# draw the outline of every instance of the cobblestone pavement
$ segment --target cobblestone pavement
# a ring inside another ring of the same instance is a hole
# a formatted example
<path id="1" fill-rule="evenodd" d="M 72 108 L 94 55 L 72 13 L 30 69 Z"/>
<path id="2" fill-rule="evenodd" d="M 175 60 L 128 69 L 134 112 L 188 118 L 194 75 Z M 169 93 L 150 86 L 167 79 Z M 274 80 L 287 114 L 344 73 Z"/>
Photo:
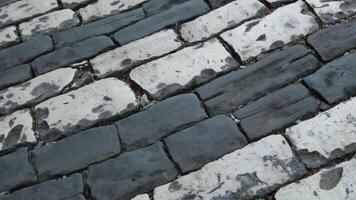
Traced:
<path id="1" fill-rule="evenodd" d="M 356 200 L 356 0 L 350 0 L 0 0 L 0 200 L 264 200 Z"/>

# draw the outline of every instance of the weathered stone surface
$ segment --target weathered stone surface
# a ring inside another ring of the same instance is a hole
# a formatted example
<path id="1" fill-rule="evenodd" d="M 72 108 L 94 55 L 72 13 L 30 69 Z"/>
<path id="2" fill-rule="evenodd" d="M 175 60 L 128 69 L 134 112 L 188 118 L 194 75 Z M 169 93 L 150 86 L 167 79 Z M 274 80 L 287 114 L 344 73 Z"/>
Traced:
<path id="1" fill-rule="evenodd" d="M 58 138 L 89 127 L 97 123 L 98 122 L 106 120 L 118 115 L 123 114 L 136 108 L 137 104 L 135 95 L 131 89 L 125 83 L 114 78 L 107 78 L 109 79 L 104 79 L 70 92 L 50 99 L 40 104 L 35 107 L 35 114 L 38 120 L 38 132 L 40 139 L 47 141 L 52 141 Z"/>
<path id="2" fill-rule="evenodd" d="M 19 1 L 21 0 L 3 0 L 1 1 L 0 2 L 0 7 L 2 7 L 9 4 Z"/>
<path id="3" fill-rule="evenodd" d="M 115 40 L 121 44 L 126 44 L 130 42 L 151 34 L 160 30 L 170 25 L 172 25 L 178 22 L 183 21 L 202 14 L 210 10 L 209 8 L 203 0 L 196 0 L 192 1 L 188 1 L 184 3 L 174 6 L 167 10 L 160 13 L 147 18 L 127 27 L 117 31 L 114 35 Z"/>
<path id="4" fill-rule="evenodd" d="M 352 20 L 351 22 L 339 24 L 320 31 L 308 37 L 307 42 L 314 47 L 314 48 L 322 58 L 323 60 L 328 61 L 332 60 L 337 57 L 344 54 L 347 51 L 351 49 L 356 48 L 356 20 Z"/>
<path id="5" fill-rule="evenodd" d="M 30 20 L 19 25 L 19 29 L 23 40 L 26 40 L 37 34 L 48 34 L 69 28 L 79 24 L 80 22 L 79 18 L 78 17 L 72 10 L 68 9 L 62 9 L 64 10 L 55 11 Z"/>
<path id="6" fill-rule="evenodd" d="M 217 39 L 212 39 L 208 41 L 191 47 L 184 48 L 184 49 L 154 61 L 150 62 L 132 70 L 130 74 L 131 79 L 147 91 L 155 98 L 160 99 L 181 90 L 183 90 L 189 87 L 193 87 L 203 82 L 211 79 L 221 72 L 228 71 L 239 66 L 238 64 Z"/>
<path id="7" fill-rule="evenodd" d="M 46 36 L 39 36 L 32 39 L 17 45 L 8 48 L 0 51 L 0 71 L 4 70 L 17 65 L 22 64 L 35 58 L 40 55 L 45 53 L 48 52 L 53 49 L 52 39 L 50 37 Z"/>
<path id="8" fill-rule="evenodd" d="M 65 46 L 70 45 L 88 38 L 101 35 L 110 33 L 116 31 L 121 28 L 129 24 L 144 18 L 145 14 L 142 8 L 138 9 L 127 12 L 109 17 L 90 23 L 80 26 L 69 29 L 59 32 L 53 34 L 53 37 L 56 47 L 61 47 Z"/>
<path id="9" fill-rule="evenodd" d="M 31 68 L 31 66 L 26 64 L 25 65 L 21 65 L 7 69 L 8 70 L 1 71 L 0 76 L 0 89 L 3 89 L 7 87 L 21 83 L 27 80 L 32 78 L 33 76 Z"/>
<path id="10" fill-rule="evenodd" d="M 17 191 L 11 194 L 3 196 L 0 196 L 0 200 L 40 200 L 44 199 L 49 200 L 78 200 L 78 199 L 73 198 L 84 192 L 84 185 L 80 174 L 76 174 L 60 180 L 52 180 L 45 182 L 26 188 Z"/>
<path id="11" fill-rule="evenodd" d="M 206 165 L 200 170 L 181 177 L 170 183 L 156 188 L 154 192 L 154 200 L 160 200 L 195 199 L 252 199 L 269 193 L 286 183 L 295 180 L 307 172 L 304 167 L 293 154 L 287 142 L 282 136 L 274 135 L 263 139 L 225 156 L 218 160 Z"/>
<path id="12" fill-rule="evenodd" d="M 82 18 L 84 24 L 85 23 L 108 16 L 116 14 L 129 9 L 137 6 L 145 2 L 147 0 L 132 0 L 128 1 L 108 0 L 99 0 L 85 7 L 80 9 L 79 12 Z"/>
<path id="13" fill-rule="evenodd" d="M 114 46 L 113 41 L 109 37 L 105 36 L 97 36 L 99 37 L 90 38 L 86 40 L 76 43 L 72 46 L 64 47 L 42 56 L 33 61 L 31 64 L 36 75 L 45 73 L 64 66 L 87 59 L 96 55 Z"/>
<path id="14" fill-rule="evenodd" d="M 194 20 L 181 25 L 180 32 L 183 38 L 190 43 L 202 40 L 209 38 L 218 33 L 226 29 L 234 27 L 244 21 L 256 17 L 261 16 L 269 12 L 267 8 L 261 3 L 257 0 L 252 0 L 248 1 L 242 0 L 236 0 L 222 7 L 212 11 Z"/>
<path id="15" fill-rule="evenodd" d="M 36 181 L 36 174 L 29 161 L 28 158 L 27 150 L 23 148 L 14 152 L 0 157 L 0 175 L 1 179 L 0 184 L 0 191 L 3 192 L 21 185 L 28 184 Z"/>
<path id="16" fill-rule="evenodd" d="M 88 183 L 91 189 L 91 193 L 94 198 L 102 200 L 123 199 L 129 199 L 138 194 L 150 191 L 155 187 L 173 180 L 177 174 L 177 172 L 173 165 L 164 152 L 163 147 L 161 143 L 156 143 L 155 145 L 132 152 L 130 152 L 123 154 L 117 158 L 106 161 L 100 164 L 90 166 L 88 172 Z"/>
<path id="17" fill-rule="evenodd" d="M 75 195 L 77 196 L 73 196 L 65 199 L 66 200 L 86 200 L 84 196 L 82 195 Z"/>
<path id="18" fill-rule="evenodd" d="M 234 114 L 240 121 L 241 126 L 250 139 L 257 139 L 282 129 L 296 122 L 297 120 L 317 112 L 319 107 L 318 102 L 315 98 L 310 95 L 308 91 L 304 86 L 298 84 L 296 85 L 291 85 L 267 95 L 235 112 Z"/>
<path id="19" fill-rule="evenodd" d="M 344 103 L 341 103 L 335 107 L 318 115 L 310 120 L 304 121 L 297 125 L 287 129 L 286 134 L 287 136 L 295 147 L 302 161 L 310 168 L 316 168 L 321 166 L 336 158 L 340 157 L 346 154 L 351 153 L 356 151 L 356 125 L 355 127 L 356 119 L 356 97 Z"/>
<path id="20" fill-rule="evenodd" d="M 12 45 L 17 43 L 20 42 L 20 38 L 17 33 L 17 30 L 15 26 L 11 26 L 7 27 L 0 29 L 0 48 L 5 48 Z"/>
<path id="21" fill-rule="evenodd" d="M 288 3 L 294 2 L 297 0 L 265 0 L 273 7 L 277 7 L 283 4 Z"/>
<path id="22" fill-rule="evenodd" d="M 214 9 L 218 8 L 224 5 L 233 1 L 235 0 L 209 0 L 210 3 Z"/>
<path id="23" fill-rule="evenodd" d="M 122 73 L 127 71 L 147 60 L 154 58 L 158 56 L 166 54 L 175 50 L 181 47 L 182 43 L 178 40 L 178 35 L 171 29 L 167 30 L 164 30 L 154 34 L 120 47 L 118 48 L 102 54 L 91 60 L 90 61 L 94 69 L 95 74 L 99 77 L 103 77 L 114 74 Z"/>
<path id="24" fill-rule="evenodd" d="M 308 85 L 310 87 L 317 91 L 328 103 L 333 104 L 345 99 L 356 95 L 356 69 L 355 65 L 356 59 L 356 53 L 352 53 L 331 62 L 327 64 L 315 73 L 303 79 Z"/>
<path id="25" fill-rule="evenodd" d="M 122 145 L 127 149 L 131 150 L 146 146 L 153 143 L 170 134 L 174 131 L 187 125 L 201 120 L 207 117 L 199 100 L 194 94 L 185 94 L 174 97 L 168 99 L 153 105 L 146 110 L 128 117 L 116 123 L 118 128 L 120 137 L 122 140 Z"/>
<path id="26" fill-rule="evenodd" d="M 157 14 L 165 10 L 167 10 L 172 7 L 179 4 L 189 1 L 190 0 L 173 0 L 175 1 L 167 0 L 150 0 L 148 1 L 142 5 L 142 6 L 147 14 L 150 16 L 154 14 Z"/>
<path id="27" fill-rule="evenodd" d="M 149 196 L 146 194 L 141 194 L 143 195 L 139 195 L 132 199 L 130 200 L 150 200 Z"/>
<path id="28" fill-rule="evenodd" d="M 279 190 L 276 194 L 276 200 L 298 200 L 302 199 L 315 200 L 333 200 L 338 199 L 351 200 L 355 199 L 356 187 L 356 157 L 355 157 L 349 161 L 342 163 L 330 168 L 324 169 L 310 177 L 306 178 L 302 180 L 297 183 L 293 183 Z"/>
<path id="29" fill-rule="evenodd" d="M 17 145 L 27 143 L 34 143 L 37 141 L 33 130 L 33 120 L 29 110 L 27 109 L 25 110 L 21 110 L 0 118 L 0 151 L 11 149 Z"/>
<path id="30" fill-rule="evenodd" d="M 164 140 L 172 158 L 179 166 L 184 173 L 198 169 L 204 165 L 217 159 L 224 155 L 241 148 L 247 144 L 247 140 L 239 130 L 235 122 L 227 117 L 222 115 L 206 120 L 200 123 L 168 137 Z"/>
<path id="31" fill-rule="evenodd" d="M 247 61 L 266 51 L 280 47 L 287 43 L 289 43 L 298 39 L 319 29 L 319 27 L 311 12 L 307 11 L 305 5 L 302 1 L 298 1 L 298 2 L 284 6 L 276 10 L 272 13 L 263 18 L 244 23 L 244 24 L 230 31 L 224 33 L 220 36 L 230 44 L 239 55 L 243 61 Z"/>
<path id="32" fill-rule="evenodd" d="M 34 161 L 38 174 L 39 180 L 46 180 L 56 175 L 68 174 L 86 167 L 93 163 L 95 163 L 109 158 L 120 153 L 120 142 L 116 127 L 112 125 L 111 126 L 107 126 L 90 129 L 61 140 L 56 143 L 50 144 L 42 148 L 36 149 L 32 152 Z"/>
<path id="33" fill-rule="evenodd" d="M 59 69 L 46 74 L 44 74 L 19 85 L 14 86 L 0 91 L 0 114 L 5 114 L 22 107 L 28 105 L 33 105 L 38 103 L 48 98 L 56 95 L 62 92 L 73 80 L 75 76 L 77 70 L 69 68 L 62 68 L 64 69 Z"/>
<path id="34" fill-rule="evenodd" d="M 90 0 L 61 0 L 62 4 L 64 8 L 76 8 L 77 6 L 84 5 L 92 1 Z"/>
<path id="35" fill-rule="evenodd" d="M 315 57 L 311 55 L 305 47 L 297 45 L 272 54 L 271 55 L 244 69 L 232 72 L 213 81 L 197 89 L 197 91 L 203 100 L 204 100 L 209 112 L 213 115 L 230 112 L 251 101 L 256 99 L 289 83 L 315 71 L 322 65 Z"/>

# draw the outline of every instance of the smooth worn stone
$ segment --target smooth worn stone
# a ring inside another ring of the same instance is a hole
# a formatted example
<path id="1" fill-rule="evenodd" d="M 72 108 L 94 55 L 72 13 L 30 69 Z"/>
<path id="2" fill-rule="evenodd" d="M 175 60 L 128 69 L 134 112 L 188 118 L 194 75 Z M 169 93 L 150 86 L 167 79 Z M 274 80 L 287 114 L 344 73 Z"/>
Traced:
<path id="1" fill-rule="evenodd" d="M 185 94 L 176 96 L 160 102 L 156 103 L 146 110 L 130 116 L 121 120 L 116 123 L 122 143 L 125 149 L 131 150 L 146 146 L 154 143 L 178 129 L 208 117 L 205 112 L 198 98 L 193 94 Z"/>
<path id="2" fill-rule="evenodd" d="M 142 5 L 142 6 L 145 11 L 148 15 L 149 16 L 160 13 L 161 12 L 169 9 L 172 7 L 188 1 L 190 0 L 173 0 L 175 1 L 169 0 L 150 0 L 146 2 Z"/>
<path id="3" fill-rule="evenodd" d="M 323 60 L 328 61 L 335 59 L 337 57 L 343 55 L 347 51 L 351 49 L 356 48 L 356 20 L 352 20 L 351 22 L 345 23 L 335 25 L 323 30 L 319 31 L 307 38 L 307 42 L 313 47 L 322 58 Z"/>
<path id="4" fill-rule="evenodd" d="M 293 146 L 295 146 L 297 152 L 302 161 L 310 168 L 317 168 L 335 159 L 356 151 L 356 97 L 344 103 L 341 103 L 333 108 L 320 114 L 313 118 L 302 122 L 286 130 L 286 134 Z"/>
<path id="5" fill-rule="evenodd" d="M 276 200 L 298 200 L 302 199 L 309 200 L 333 200 L 337 199 L 348 200 L 354 200 L 356 196 L 356 157 L 355 157 L 349 161 L 344 162 L 333 167 L 321 170 L 316 174 L 301 180 L 297 183 L 293 183 L 279 190 L 276 194 Z"/>
<path id="6" fill-rule="evenodd" d="M 284 4 L 295 2 L 297 0 L 265 0 L 273 7 L 278 7 Z"/>
<path id="7" fill-rule="evenodd" d="M 354 52 L 331 62 L 324 66 L 319 70 L 315 73 L 303 79 L 308 86 L 312 88 L 320 94 L 329 104 L 333 104 L 345 99 L 352 97 L 356 95 L 356 69 L 355 65 L 356 59 L 356 52 Z"/>
<path id="8" fill-rule="evenodd" d="M 76 14 L 72 10 L 68 9 L 62 9 L 64 10 L 55 11 L 30 20 L 19 25 L 19 30 L 21 34 L 22 40 L 26 40 L 37 34 L 49 34 L 75 26 L 79 24 L 80 20 Z"/>
<path id="9" fill-rule="evenodd" d="M 33 130 L 33 120 L 31 115 L 30 110 L 26 109 L 27 110 L 21 110 L 0 118 L 0 151 L 7 150 L 19 145 L 27 143 L 36 143 L 37 139 L 36 140 L 35 134 Z"/>
<path id="10" fill-rule="evenodd" d="M 269 15 L 263 18 L 244 23 L 244 24 L 230 31 L 224 33 L 220 36 L 230 44 L 239 55 L 243 61 L 248 61 L 262 53 L 282 46 L 285 44 L 289 43 L 318 30 L 319 28 L 318 24 L 313 16 L 313 14 L 307 10 L 305 4 L 301 1 L 284 6 L 279 8 Z"/>
<path id="11" fill-rule="evenodd" d="M 31 64 L 36 75 L 42 74 L 68 65 L 77 62 L 87 59 L 107 50 L 114 46 L 113 41 L 109 37 L 105 36 L 100 36 L 92 38 L 76 43 L 71 46 L 61 48 L 40 57 L 34 60 Z"/>
<path id="12" fill-rule="evenodd" d="M 215 115 L 223 113 L 228 113 L 237 109 L 241 106 L 266 94 L 284 86 L 291 82 L 297 80 L 306 75 L 310 74 L 319 68 L 321 64 L 304 46 L 296 45 L 274 53 L 257 62 L 244 69 L 232 72 L 213 81 L 197 89 L 198 93 L 204 101 L 210 114 Z"/>
<path id="13" fill-rule="evenodd" d="M 53 34 L 53 37 L 56 47 L 61 47 L 71 45 L 75 43 L 92 37 L 106 34 L 111 33 L 127 25 L 136 21 L 140 20 L 146 16 L 142 8 L 138 9 L 127 12 L 109 17 L 90 23 L 80 26 L 72 28 L 59 32 Z"/>
<path id="14" fill-rule="evenodd" d="M 212 11 L 194 20 L 181 25 L 180 32 L 185 41 L 187 41 L 190 43 L 195 42 L 209 38 L 221 32 L 222 31 L 236 26 L 242 22 L 255 17 L 259 17 L 264 15 L 268 13 L 269 11 L 264 5 L 257 0 L 248 0 L 250 1 L 242 0 L 236 0 L 222 7 Z"/>
<path id="15" fill-rule="evenodd" d="M 62 4 L 64 8 L 72 8 L 72 9 L 82 5 L 84 5 L 89 3 L 93 0 L 61 0 Z"/>
<path id="16" fill-rule="evenodd" d="M 210 3 L 214 9 L 218 8 L 225 5 L 226 4 L 230 3 L 231 2 L 235 0 L 209 0 Z"/>
<path id="17" fill-rule="evenodd" d="M 149 92 L 152 97 L 160 99 L 185 89 L 193 87 L 206 81 L 211 79 L 220 73 L 225 72 L 238 67 L 238 63 L 234 59 L 224 47 L 217 39 L 211 39 L 209 41 L 189 47 L 183 49 L 177 52 L 140 66 L 131 71 L 130 75 L 131 79 L 139 85 L 145 90 Z"/>
<path id="18" fill-rule="evenodd" d="M 235 122 L 231 119 L 223 115 L 221 115 L 202 122 L 168 137 L 164 141 L 173 160 L 178 164 L 183 173 L 186 173 L 200 168 L 204 165 L 217 159 L 224 155 L 241 148 L 247 144 L 247 140 L 239 130 Z"/>
<path id="19" fill-rule="evenodd" d="M 90 129 L 61 140 L 56 143 L 50 144 L 42 148 L 36 149 L 32 152 L 34 163 L 40 180 L 46 180 L 57 175 L 69 174 L 74 171 L 82 169 L 93 163 L 96 163 L 107 159 L 120 153 L 120 142 L 116 127 L 113 125 L 107 126 Z"/>
<path id="20" fill-rule="evenodd" d="M 79 10 L 79 14 L 81 15 L 83 23 L 85 23 L 102 18 L 119 13 L 126 10 L 136 7 L 145 2 L 147 0 L 132 0 L 128 1 L 112 0 L 99 0 Z"/>
<path id="21" fill-rule="evenodd" d="M 155 15 L 151 16 L 140 21 L 134 24 L 124 28 L 118 31 L 113 35 L 115 40 L 122 45 L 141 38 L 156 32 L 167 27 L 168 26 L 173 25 L 179 22 L 184 21 L 207 12 L 209 11 L 209 8 L 203 0 L 194 0 L 192 1 L 188 1 L 184 3 L 174 6 L 167 10 Z"/>
<path id="22" fill-rule="evenodd" d="M 132 198 L 138 194 L 150 191 L 159 185 L 161 185 L 173 180 L 176 176 L 177 172 L 172 162 L 168 158 L 164 151 L 162 143 L 157 143 L 153 145 L 133 152 L 125 153 L 118 157 L 99 164 L 90 166 L 88 170 L 88 184 L 91 189 L 91 193 L 94 198 L 102 200 L 108 200 L 117 199 L 124 200 Z"/>
<path id="23" fill-rule="evenodd" d="M 171 183 L 158 187 L 154 191 L 154 200 L 161 200 L 196 199 L 227 199 L 231 200 L 244 199 L 254 199 L 270 193 L 278 188 L 282 185 L 295 180 L 303 176 L 306 172 L 305 168 L 293 154 L 286 140 L 281 135 L 273 135 L 251 144 L 240 150 L 237 150 L 217 160 L 206 165 L 200 170 L 181 177 Z"/>
<path id="24" fill-rule="evenodd" d="M 291 85 L 269 94 L 246 106 L 236 111 L 234 114 L 240 121 L 240 125 L 250 139 L 257 139 L 282 129 L 294 123 L 298 120 L 318 112 L 319 104 L 315 98 L 311 96 L 306 88 L 300 84 Z"/>
<path id="25" fill-rule="evenodd" d="M 21 65 L 13 67 L 3 71 L 1 71 L 0 76 L 0 89 L 2 89 L 21 83 L 30 79 L 33 77 L 32 70 L 30 65 L 24 64 L 25 65 Z"/>
<path id="26" fill-rule="evenodd" d="M 30 40 L 24 42 L 15 46 L 10 47 L 6 49 L 0 50 L 0 71 L 7 69 L 14 66 L 22 64 L 31 60 L 41 55 L 50 51 L 54 48 L 52 43 L 52 39 L 50 37 L 46 36 L 37 36 Z"/>
<path id="27" fill-rule="evenodd" d="M 59 69 L 46 74 L 44 74 L 19 85 L 13 86 L 6 89 L 0 91 L 0 114 L 5 114 L 22 107 L 29 105 L 33 105 L 41 102 L 51 97 L 61 93 L 63 89 L 67 87 L 73 80 L 75 76 L 77 70 L 70 68 L 62 68 L 64 69 Z"/>
<path id="28" fill-rule="evenodd" d="M 70 198 L 72 198 L 75 196 L 79 196 L 80 194 L 84 193 L 84 184 L 82 178 L 80 174 L 75 174 L 68 177 L 58 180 L 52 180 L 45 182 L 40 183 L 36 185 L 19 190 L 11 194 L 3 196 L 0 196 L 0 200 L 25 200 L 23 199 L 30 200 L 75 200 Z M 79 199 L 74 199 L 77 200 Z"/>
<path id="29" fill-rule="evenodd" d="M 148 60 L 169 53 L 179 48 L 183 45 L 178 38 L 178 35 L 171 29 L 167 30 L 164 30 L 136 41 L 132 42 L 128 44 L 102 54 L 91 60 L 90 61 L 93 67 L 95 75 L 101 78 L 104 77 L 115 74 L 121 74 L 128 71 L 133 68 Z"/>
<path id="30" fill-rule="evenodd" d="M 82 195 L 75 195 L 77 196 L 73 196 L 65 199 L 66 200 L 86 200 L 86 198 Z"/>
<path id="31" fill-rule="evenodd" d="M 0 184 L 0 193 L 14 188 L 23 185 L 32 183 L 36 181 L 36 174 L 28 158 L 27 150 L 24 147 L 14 152 L 0 157 L 0 175 L 1 179 Z"/>
<path id="32" fill-rule="evenodd" d="M 143 195 L 139 195 L 132 199 L 130 200 L 150 200 L 149 196 L 146 194 L 141 194 Z"/>
<path id="33" fill-rule="evenodd" d="M 41 140 L 48 141 L 53 141 L 59 138 L 90 127 L 99 122 L 110 119 L 115 116 L 124 114 L 135 109 L 137 105 L 137 101 L 134 93 L 127 84 L 115 78 L 109 78 L 98 81 L 62 95 L 50 99 L 40 104 L 35 107 L 35 114 L 38 121 L 38 134 Z"/>
<path id="34" fill-rule="evenodd" d="M 11 26 L 7 27 L 0 29 L 0 48 L 5 48 L 20 42 L 20 38 L 17 33 L 17 28 L 14 26 Z"/>

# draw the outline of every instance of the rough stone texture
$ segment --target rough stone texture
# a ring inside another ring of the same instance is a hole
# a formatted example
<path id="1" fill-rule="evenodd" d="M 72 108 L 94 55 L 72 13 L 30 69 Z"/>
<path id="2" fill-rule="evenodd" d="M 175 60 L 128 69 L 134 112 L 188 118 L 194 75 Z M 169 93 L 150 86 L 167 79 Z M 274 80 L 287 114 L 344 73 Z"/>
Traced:
<path id="1" fill-rule="evenodd" d="M 0 192 L 3 192 L 25 184 L 33 183 L 36 179 L 36 174 L 29 161 L 28 160 L 28 155 L 26 149 L 22 148 L 10 154 L 5 155 L 0 157 L 0 175 L 1 179 L 0 184 Z"/>
<path id="2" fill-rule="evenodd" d="M 62 9 L 64 10 L 55 11 L 30 20 L 19 25 L 19 31 L 21 32 L 21 36 L 23 40 L 26 40 L 37 34 L 48 34 L 69 28 L 79 24 L 80 22 L 79 18 L 77 16 L 72 10 L 68 9 Z"/>
<path id="3" fill-rule="evenodd" d="M 38 174 L 39 180 L 45 180 L 57 175 L 68 174 L 86 167 L 93 163 L 95 163 L 107 159 L 120 153 L 120 142 L 116 127 L 112 125 L 109 126 L 94 128 L 87 130 L 59 141 L 56 143 L 50 144 L 42 148 L 36 149 L 32 152 L 34 161 Z"/>
<path id="4" fill-rule="evenodd" d="M 65 46 L 70 45 L 88 38 L 101 35 L 110 33 L 116 31 L 121 28 L 129 24 L 142 19 L 145 15 L 145 14 L 142 8 L 138 9 L 127 12 L 109 17 L 90 23 L 86 24 L 59 32 L 53 34 L 53 37 L 56 47 L 61 47 Z"/>
<path id="5" fill-rule="evenodd" d="M 58 138 L 89 127 L 101 121 L 107 120 L 115 116 L 126 113 L 136 108 L 137 104 L 136 98 L 134 93 L 125 83 L 114 78 L 108 78 L 93 83 L 68 93 L 50 99 L 40 104 L 35 107 L 35 112 L 38 122 L 38 132 L 40 139 L 47 141 L 52 141 Z"/>
<path id="6" fill-rule="evenodd" d="M 356 52 L 354 52 L 331 62 L 324 66 L 320 70 L 313 74 L 303 79 L 308 85 L 310 87 L 317 91 L 328 103 L 333 104 L 345 99 L 356 95 L 356 69 L 355 65 L 356 59 Z"/>
<path id="7" fill-rule="evenodd" d="M 14 26 L 11 26 L 7 27 L 0 29 L 0 48 L 5 48 L 12 45 L 17 43 L 20 42 L 20 38 L 17 33 L 17 28 Z"/>
<path id="8" fill-rule="evenodd" d="M 139 195 L 132 199 L 130 200 L 150 200 L 149 196 L 146 194 L 141 194 L 143 195 Z"/>
<path id="9" fill-rule="evenodd" d="M 294 180 L 306 173 L 304 166 L 298 160 L 293 154 L 287 142 L 282 136 L 274 135 L 263 139 L 225 156 L 218 160 L 206 165 L 200 170 L 181 177 L 170 183 L 156 188 L 154 192 L 154 200 L 161 200 L 194 199 L 252 199 L 269 193 L 276 189 L 281 185 Z"/>
<path id="10" fill-rule="evenodd" d="M 7 87 L 21 83 L 27 80 L 32 78 L 33 76 L 31 68 L 31 66 L 26 64 L 24 65 L 20 65 L 0 72 L 0 89 L 3 89 Z"/>
<path id="11" fill-rule="evenodd" d="M 323 60 L 328 61 L 334 59 L 339 56 L 344 54 L 347 51 L 351 49 L 356 48 L 356 20 L 346 23 L 339 24 L 320 31 L 308 37 L 307 41 L 317 52 L 322 58 Z"/>
<path id="12" fill-rule="evenodd" d="M 247 61 L 266 51 L 280 47 L 287 43 L 289 43 L 298 39 L 319 29 L 318 24 L 311 13 L 305 9 L 305 4 L 301 1 L 284 6 L 276 10 L 272 13 L 263 18 L 244 23 L 244 24 L 230 31 L 223 33 L 221 37 L 230 44 L 239 55 L 243 61 Z"/>
<path id="13" fill-rule="evenodd" d="M 130 78 L 147 91 L 155 98 L 159 99 L 189 87 L 193 87 L 203 82 L 211 79 L 221 72 L 228 71 L 238 66 L 238 64 L 217 39 L 213 39 L 203 43 L 190 47 L 189 47 L 159 59 L 140 66 L 131 71 Z"/>
<path id="14" fill-rule="evenodd" d="M 283 86 L 306 75 L 311 73 L 321 67 L 321 63 L 313 56 L 308 51 L 304 46 L 296 45 L 272 54 L 271 55 L 244 69 L 232 72 L 213 81 L 197 89 L 198 94 L 200 95 L 208 109 L 210 114 L 215 115 L 236 110 L 239 106 L 243 105 Z"/>
<path id="15" fill-rule="evenodd" d="M 189 1 L 190 0 L 173 0 L 175 1 L 169 0 L 150 0 L 148 1 L 142 5 L 145 11 L 149 16 L 160 13 L 161 12 L 167 10 L 176 5 Z"/>
<path id="16" fill-rule="evenodd" d="M 73 80 L 75 76 L 77 70 L 69 68 L 62 68 L 64 69 L 59 69 L 46 74 L 44 74 L 19 85 L 14 86 L 0 91 L 0 113 L 5 114 L 22 107 L 28 105 L 33 105 L 38 103 L 48 98 L 56 95 L 62 92 Z"/>
<path id="17" fill-rule="evenodd" d="M 177 172 L 173 165 L 164 152 L 163 147 L 161 143 L 156 143 L 155 145 L 132 152 L 130 152 L 123 154 L 117 158 L 95 165 L 90 166 L 88 172 L 88 183 L 91 189 L 91 193 L 94 198 L 102 200 L 123 199 L 129 199 L 138 194 L 150 191 L 155 187 L 173 180 L 177 174 Z"/>
<path id="18" fill-rule="evenodd" d="M 295 85 L 291 85 L 265 96 L 235 112 L 234 115 L 239 119 L 242 128 L 250 139 L 257 139 L 282 129 L 294 123 L 298 120 L 317 112 L 319 107 L 317 100 L 310 95 L 308 91 L 304 86 L 299 84 Z"/>
<path id="19" fill-rule="evenodd" d="M 0 7 L 2 7 L 9 4 L 19 1 L 21 0 L 3 0 L 1 1 L 0 2 Z"/>
<path id="20" fill-rule="evenodd" d="M 354 200 L 356 196 L 356 157 L 355 157 L 349 161 L 342 163 L 330 168 L 324 169 L 310 177 L 306 178 L 302 180 L 297 183 L 293 183 L 279 190 L 276 194 L 276 200 L 298 200 L 302 199 L 315 200 L 336 200 L 334 199 Z"/>
<path id="21" fill-rule="evenodd" d="M 304 121 L 297 125 L 287 129 L 286 134 L 287 136 L 295 147 L 302 161 L 310 168 L 316 168 L 329 162 L 334 159 L 356 151 L 356 97 L 344 103 L 341 103 L 335 107 L 318 115 L 310 120 Z"/>
<path id="22" fill-rule="evenodd" d="M 297 1 L 298 0 L 265 0 L 273 7 L 277 7 L 283 5 L 281 4 L 289 3 Z"/>
<path id="23" fill-rule="evenodd" d="M 244 21 L 256 17 L 261 16 L 269 12 L 267 8 L 261 3 L 257 0 L 248 0 L 250 1 L 242 0 L 236 0 L 222 7 L 212 11 L 194 20 L 181 25 L 180 31 L 183 38 L 190 43 L 195 42 L 209 38 L 214 35 L 226 29 L 234 27 Z"/>
<path id="24" fill-rule="evenodd" d="M 116 123 L 122 141 L 122 145 L 127 149 L 131 150 L 146 146 L 153 143 L 170 134 L 174 131 L 190 124 L 201 120 L 207 118 L 207 117 L 201 104 L 196 96 L 192 94 L 185 94 L 174 97 L 168 99 L 153 105 L 146 110 L 128 117 Z"/>
<path id="25" fill-rule="evenodd" d="M 129 9 L 137 6 L 145 2 L 147 0 L 132 0 L 128 1 L 108 0 L 99 0 L 85 7 L 80 9 L 79 12 L 82 18 L 83 23 L 85 23 L 108 16 L 116 14 Z"/>
<path id="26" fill-rule="evenodd" d="M 94 69 L 95 74 L 99 77 L 103 77 L 114 74 L 122 73 L 127 71 L 147 60 L 152 59 L 158 56 L 166 54 L 179 48 L 183 45 L 178 38 L 178 36 L 172 29 L 168 29 L 154 34 L 120 47 L 118 48 L 102 54 L 91 60 L 90 61 Z"/>
<path id="27" fill-rule="evenodd" d="M 64 8 L 76 8 L 77 6 L 84 5 L 92 1 L 93 0 L 61 0 L 62 4 Z"/>
<path id="28" fill-rule="evenodd" d="M 3 196 L 0 196 L 0 200 L 45 200 L 80 200 L 75 197 L 84 192 L 84 185 L 80 174 L 75 174 L 64 179 L 58 180 L 52 180 L 45 182 L 26 188 L 17 191 L 11 194 Z"/>
<path id="29" fill-rule="evenodd" d="M 224 5 L 233 1 L 235 0 L 209 0 L 210 3 L 214 9 L 218 8 Z"/>
<path id="30" fill-rule="evenodd" d="M 247 140 L 239 130 L 235 122 L 231 119 L 222 115 L 204 121 L 200 123 L 168 137 L 164 140 L 172 158 L 179 166 L 183 173 L 199 169 L 204 165 L 217 159 L 224 155 L 241 148 L 247 144 Z"/>
<path id="31" fill-rule="evenodd" d="M 209 11 L 209 8 L 203 0 L 195 0 L 193 1 L 188 1 L 184 3 L 174 6 L 167 10 L 160 13 L 147 18 L 116 32 L 114 35 L 115 40 L 121 44 L 126 44 L 130 42 L 151 34 L 160 30 L 170 25 L 174 25 L 174 24 L 191 18 L 202 14 Z"/>
<path id="32" fill-rule="evenodd" d="M 109 37 L 103 36 L 97 36 L 99 37 L 90 38 L 86 40 L 76 43 L 72 46 L 64 47 L 42 56 L 33 61 L 31 64 L 36 75 L 51 71 L 58 68 L 63 67 L 70 64 L 81 61 L 88 58 L 92 57 L 114 46 L 113 41 Z"/>
<path id="33" fill-rule="evenodd" d="M 45 53 L 53 49 L 52 39 L 50 37 L 46 36 L 39 36 L 32 39 L 22 43 L 15 46 L 13 46 L 3 50 L 0 50 L 0 71 L 4 70 L 17 65 L 22 64 L 35 58 L 40 55 Z"/>

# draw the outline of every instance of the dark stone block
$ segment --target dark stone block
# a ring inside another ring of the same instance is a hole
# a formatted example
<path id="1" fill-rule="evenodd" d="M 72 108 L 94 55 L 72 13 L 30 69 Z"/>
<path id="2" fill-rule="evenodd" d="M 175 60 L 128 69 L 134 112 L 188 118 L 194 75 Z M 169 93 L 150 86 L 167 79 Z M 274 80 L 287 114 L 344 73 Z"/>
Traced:
<path id="1" fill-rule="evenodd" d="M 6 6 L 6 5 L 17 2 L 17 1 L 21 1 L 19 0 L 1 0 L 0 3 L 0 7 Z"/>
<path id="2" fill-rule="evenodd" d="M 235 0 L 209 0 L 210 3 L 213 8 L 215 9 L 225 5 Z"/>
<path id="3" fill-rule="evenodd" d="M 33 76 L 31 68 L 31 66 L 26 64 L 25 65 L 21 65 L 13 67 L 4 71 L 0 72 L 0 89 L 3 89 L 14 85 L 19 84 L 28 80 L 32 78 Z"/>
<path id="4" fill-rule="evenodd" d="M 143 4 L 143 8 L 149 16 L 156 14 L 157 14 L 168 9 L 169 9 L 174 6 L 188 1 L 189 0 L 173 0 L 175 1 L 169 0 L 151 0 Z"/>

